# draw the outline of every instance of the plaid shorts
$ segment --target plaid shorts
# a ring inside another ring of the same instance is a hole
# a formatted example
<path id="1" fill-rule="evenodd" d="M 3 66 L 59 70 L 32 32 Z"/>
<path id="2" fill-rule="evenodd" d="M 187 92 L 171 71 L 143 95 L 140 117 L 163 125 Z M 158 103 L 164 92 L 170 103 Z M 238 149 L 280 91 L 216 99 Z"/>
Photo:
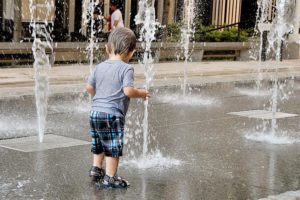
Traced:
<path id="1" fill-rule="evenodd" d="M 124 129 L 124 118 L 101 112 L 91 111 L 90 116 L 90 134 L 92 138 L 92 146 L 91 151 L 95 154 L 99 154 L 104 152 L 106 156 L 111 157 L 117 157 L 122 156 L 123 143 Z"/>

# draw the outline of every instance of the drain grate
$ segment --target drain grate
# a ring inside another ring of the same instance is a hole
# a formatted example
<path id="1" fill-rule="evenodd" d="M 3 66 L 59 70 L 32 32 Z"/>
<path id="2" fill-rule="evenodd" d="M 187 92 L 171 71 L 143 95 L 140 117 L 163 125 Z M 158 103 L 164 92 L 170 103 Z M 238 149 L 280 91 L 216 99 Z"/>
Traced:
<path id="1" fill-rule="evenodd" d="M 59 148 L 76 146 L 90 144 L 90 142 L 85 141 L 56 135 L 50 134 L 48 134 L 44 136 L 44 142 L 42 143 L 39 142 L 38 136 L 34 136 L 26 137 L 11 139 L 4 140 L 0 140 L 0 147 L 4 147 L 5 148 L 23 152 L 33 152 L 42 151 L 50 149 L 54 149 Z"/>
<path id="2" fill-rule="evenodd" d="M 246 111 L 234 112 L 227 113 L 231 115 L 236 115 L 250 118 L 267 119 L 271 119 L 273 118 L 273 114 L 272 111 L 262 110 L 250 110 Z M 281 112 L 276 112 L 275 117 L 277 119 L 283 118 L 294 117 L 299 116 L 296 114 L 283 113 Z"/>

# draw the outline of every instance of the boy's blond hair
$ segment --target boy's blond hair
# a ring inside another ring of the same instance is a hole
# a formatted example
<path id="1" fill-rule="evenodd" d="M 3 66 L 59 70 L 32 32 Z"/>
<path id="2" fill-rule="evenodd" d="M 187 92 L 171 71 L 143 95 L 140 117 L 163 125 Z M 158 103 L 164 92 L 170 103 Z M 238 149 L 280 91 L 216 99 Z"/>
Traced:
<path id="1" fill-rule="evenodd" d="M 110 34 L 108 40 L 107 47 L 108 53 L 114 53 L 115 55 L 119 54 L 120 55 L 125 54 L 125 55 L 133 51 L 136 47 L 136 37 L 133 31 L 127 28 L 121 27 L 123 28 L 117 28 L 112 32 Z"/>

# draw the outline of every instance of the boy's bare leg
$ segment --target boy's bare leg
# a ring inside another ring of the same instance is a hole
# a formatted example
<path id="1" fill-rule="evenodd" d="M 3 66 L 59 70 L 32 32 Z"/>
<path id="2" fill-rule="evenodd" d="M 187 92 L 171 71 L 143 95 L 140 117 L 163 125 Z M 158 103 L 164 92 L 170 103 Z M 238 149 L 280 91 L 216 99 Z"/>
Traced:
<path id="1" fill-rule="evenodd" d="M 106 157 L 106 174 L 111 177 L 115 176 L 118 168 L 119 161 L 119 157 Z"/>
<path id="2" fill-rule="evenodd" d="M 102 164 L 104 159 L 104 154 L 105 156 L 104 152 L 100 154 L 94 154 L 93 157 L 93 166 L 95 166 L 99 168 L 102 168 Z"/>

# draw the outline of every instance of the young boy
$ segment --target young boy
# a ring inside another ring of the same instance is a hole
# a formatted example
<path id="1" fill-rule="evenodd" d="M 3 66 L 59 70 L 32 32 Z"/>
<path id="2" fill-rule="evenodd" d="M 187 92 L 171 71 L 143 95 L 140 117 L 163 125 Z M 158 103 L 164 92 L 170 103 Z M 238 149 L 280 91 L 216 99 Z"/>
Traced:
<path id="1" fill-rule="evenodd" d="M 136 45 L 136 38 L 134 34 L 130 29 L 124 28 L 116 28 L 109 36 L 108 42 L 106 46 L 106 50 L 109 55 L 109 59 L 96 66 L 96 67 L 88 79 L 86 90 L 93 96 L 92 103 L 92 107 L 90 115 L 90 133 L 92 140 L 93 165 L 89 173 L 90 177 L 95 181 L 99 181 L 103 179 L 103 183 L 104 187 L 113 188 L 125 188 L 129 186 L 129 183 L 124 179 L 116 175 L 119 162 L 119 157 L 122 156 L 125 117 L 129 104 L 130 98 L 146 98 L 151 96 L 147 90 L 134 88 L 134 71 L 132 66 L 128 64 L 129 60 L 133 56 Z M 104 157 L 106 157 L 106 166 L 105 171 L 102 167 Z"/>

